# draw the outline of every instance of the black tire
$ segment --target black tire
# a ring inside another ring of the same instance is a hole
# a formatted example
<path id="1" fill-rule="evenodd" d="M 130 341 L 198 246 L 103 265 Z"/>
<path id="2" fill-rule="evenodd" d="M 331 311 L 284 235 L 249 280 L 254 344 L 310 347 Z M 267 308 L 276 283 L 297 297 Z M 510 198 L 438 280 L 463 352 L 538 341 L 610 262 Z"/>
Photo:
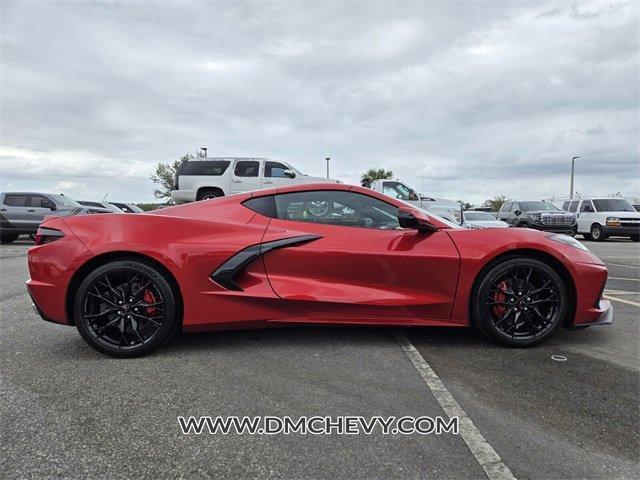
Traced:
<path id="1" fill-rule="evenodd" d="M 518 228 L 529 228 L 529 224 L 526 222 L 519 222 L 517 225 Z"/>
<path id="2" fill-rule="evenodd" d="M 582 233 L 582 235 L 585 240 L 590 240 L 588 241 L 592 240 L 591 234 L 589 233 Z"/>
<path id="3" fill-rule="evenodd" d="M 224 192 L 219 189 L 202 189 L 198 192 L 197 201 L 204 200 L 206 200 L 220 197 L 224 196 Z"/>
<path id="4" fill-rule="evenodd" d="M 562 279 L 555 269 L 544 262 L 527 257 L 510 257 L 492 263 L 483 269 L 474 289 L 472 299 L 472 317 L 475 327 L 489 339 L 510 347 L 530 347 L 548 340 L 566 320 L 570 310 L 569 295 Z"/>
<path id="5" fill-rule="evenodd" d="M 591 226 L 590 235 L 592 240 L 597 241 L 602 241 L 606 240 L 606 236 L 600 224 L 595 224 Z"/>
<path id="6" fill-rule="evenodd" d="M 0 243 L 3 244 L 9 244 L 13 242 L 19 238 L 19 234 L 1 234 L 0 237 Z"/>
<path id="7" fill-rule="evenodd" d="M 638 234 L 634 235 L 631 235 L 630 238 L 633 242 L 640 242 L 640 235 Z"/>
<path id="8" fill-rule="evenodd" d="M 126 358 L 148 354 L 168 342 L 178 329 L 181 323 L 181 313 L 178 290 L 173 280 L 152 264 L 143 261 L 130 259 L 114 261 L 101 266 L 89 273 L 82 281 L 76 292 L 73 303 L 73 317 L 79 333 L 88 344 L 99 352 L 115 357 Z"/>

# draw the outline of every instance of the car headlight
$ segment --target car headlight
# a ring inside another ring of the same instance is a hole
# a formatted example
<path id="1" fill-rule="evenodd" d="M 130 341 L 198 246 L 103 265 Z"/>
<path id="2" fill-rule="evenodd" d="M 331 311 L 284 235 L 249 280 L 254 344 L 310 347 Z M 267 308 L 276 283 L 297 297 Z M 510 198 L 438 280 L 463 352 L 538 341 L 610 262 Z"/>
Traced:
<path id="1" fill-rule="evenodd" d="M 585 251 L 590 251 L 587 247 L 580 242 L 574 238 L 570 236 L 562 234 L 553 234 L 548 237 L 549 239 L 575 247 Z"/>
<path id="2" fill-rule="evenodd" d="M 537 223 L 541 223 L 541 214 L 539 213 L 534 213 L 536 214 L 532 214 L 531 217 L 532 220 Z"/>
<path id="3" fill-rule="evenodd" d="M 616 217 L 607 217 L 606 221 L 606 225 L 609 226 L 620 226 L 620 219 Z"/>

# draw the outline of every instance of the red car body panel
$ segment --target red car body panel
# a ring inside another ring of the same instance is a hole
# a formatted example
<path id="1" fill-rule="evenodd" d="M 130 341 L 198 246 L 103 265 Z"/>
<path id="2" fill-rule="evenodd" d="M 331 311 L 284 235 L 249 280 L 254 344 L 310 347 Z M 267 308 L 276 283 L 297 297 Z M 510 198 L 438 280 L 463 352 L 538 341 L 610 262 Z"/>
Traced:
<path id="1" fill-rule="evenodd" d="M 106 256 L 138 255 L 157 261 L 173 276 L 180 290 L 183 308 L 183 329 L 195 331 L 297 323 L 466 326 L 470 324 L 470 297 L 475 280 L 484 266 L 499 255 L 516 250 L 528 250 L 552 257 L 565 267 L 575 287 L 576 301 L 574 324 L 594 323 L 608 308 L 608 302 L 600 298 L 607 276 L 605 264 L 590 253 L 550 239 L 546 233 L 526 229 L 478 230 L 454 229 L 436 219 L 437 232 L 425 233 L 407 229 L 389 230 L 348 227 L 268 218 L 247 208 L 241 203 L 251 198 L 279 193 L 312 190 L 353 190 L 404 208 L 403 203 L 367 189 L 339 184 L 318 184 L 265 190 L 167 208 L 151 214 L 129 215 L 94 215 L 48 219 L 42 226 L 62 231 L 65 236 L 55 242 L 33 247 L 28 252 L 30 275 L 27 288 L 44 318 L 62 324 L 72 324 L 67 303 L 85 267 Z M 316 235 L 313 241 L 262 253 L 234 278 L 239 290 L 229 289 L 211 279 L 212 273 L 239 252 L 249 247 L 305 235 Z"/>

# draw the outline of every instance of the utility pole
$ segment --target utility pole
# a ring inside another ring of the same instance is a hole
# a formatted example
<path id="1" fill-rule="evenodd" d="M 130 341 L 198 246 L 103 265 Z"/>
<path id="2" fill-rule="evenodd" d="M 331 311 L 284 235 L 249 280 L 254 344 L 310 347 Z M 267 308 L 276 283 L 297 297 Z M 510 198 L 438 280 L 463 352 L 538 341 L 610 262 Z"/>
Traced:
<path id="1" fill-rule="evenodd" d="M 574 156 L 575 157 L 572 157 L 571 166 L 571 170 L 570 191 L 570 199 L 574 198 L 573 197 L 574 185 L 575 160 L 581 158 L 578 156 Z"/>
<path id="2" fill-rule="evenodd" d="M 330 161 L 331 157 L 326 157 L 326 174 L 327 178 L 330 178 Z"/>

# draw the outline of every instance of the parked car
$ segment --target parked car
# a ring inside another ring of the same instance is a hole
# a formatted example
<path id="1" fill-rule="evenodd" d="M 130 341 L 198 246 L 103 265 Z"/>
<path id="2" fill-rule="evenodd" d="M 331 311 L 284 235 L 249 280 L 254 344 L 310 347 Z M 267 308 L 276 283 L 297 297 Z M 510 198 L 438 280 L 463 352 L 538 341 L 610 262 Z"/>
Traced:
<path id="1" fill-rule="evenodd" d="M 193 160 L 189 160 L 182 163 L 176 173 L 172 198 L 175 203 L 183 203 L 208 199 L 260 189 L 307 183 L 337 183 L 337 180 L 310 176 L 303 174 L 288 163 L 261 158 L 200 158 Z"/>
<path id="2" fill-rule="evenodd" d="M 371 181 L 365 178 L 362 182 L 362 186 L 384 194 L 396 199 L 402 200 L 425 211 L 433 213 L 443 217 L 452 222 L 459 222 L 460 212 L 461 208 L 459 203 L 455 201 L 441 198 L 434 197 L 418 193 L 412 188 L 400 180 L 396 179 L 380 179 Z"/>
<path id="3" fill-rule="evenodd" d="M 602 197 L 603 198 L 584 198 L 565 201 L 563 207 L 577 214 L 577 233 L 582 234 L 585 239 L 600 241 L 604 241 L 610 236 L 621 236 L 628 237 L 635 242 L 640 242 L 640 214 L 626 199 Z"/>
<path id="4" fill-rule="evenodd" d="M 72 199 L 63 195 L 32 192 L 2 192 L 0 196 L 0 240 L 2 244 L 12 243 L 22 234 L 35 235 L 45 216 L 49 215 L 64 216 L 88 213 L 87 209 Z"/>
<path id="5" fill-rule="evenodd" d="M 550 202 L 540 201 L 508 201 L 503 204 L 498 214 L 498 219 L 504 221 L 510 226 L 530 228 L 545 231 L 574 235 L 576 227 L 576 219 L 574 214 L 560 209 Z"/>
<path id="6" fill-rule="evenodd" d="M 463 226 L 474 228 L 506 228 L 510 226 L 505 222 L 497 219 L 490 213 L 483 211 L 470 210 L 470 211 L 463 211 Z"/>
<path id="7" fill-rule="evenodd" d="M 77 202 L 82 205 L 88 208 L 91 213 L 124 213 L 119 208 L 107 202 L 88 201 L 82 200 L 78 200 Z"/>
<path id="8" fill-rule="evenodd" d="M 84 340 L 97 351 L 121 358 L 146 354 L 164 345 L 178 330 L 197 331 L 313 324 L 336 324 L 388 326 L 473 326 L 496 342 L 515 347 L 533 346 L 551 338 L 561 326 L 572 328 L 612 323 L 613 306 L 602 294 L 607 278 L 607 267 L 581 243 L 568 236 L 543 233 L 529 229 L 504 229 L 499 236 L 492 229 L 465 229 L 391 197 L 359 186 L 316 184 L 263 190 L 163 209 L 151 215 L 104 215 L 90 221 L 86 218 L 50 219 L 40 227 L 37 245 L 28 251 L 30 278 L 26 284 L 37 310 L 45 320 L 76 327 Z M 300 212 L 300 205 L 326 204 L 340 215 L 322 217 Z"/>
<path id="9" fill-rule="evenodd" d="M 145 211 L 133 203 L 110 202 L 108 203 L 110 203 L 116 207 L 122 212 L 127 213 L 142 213 Z"/>

